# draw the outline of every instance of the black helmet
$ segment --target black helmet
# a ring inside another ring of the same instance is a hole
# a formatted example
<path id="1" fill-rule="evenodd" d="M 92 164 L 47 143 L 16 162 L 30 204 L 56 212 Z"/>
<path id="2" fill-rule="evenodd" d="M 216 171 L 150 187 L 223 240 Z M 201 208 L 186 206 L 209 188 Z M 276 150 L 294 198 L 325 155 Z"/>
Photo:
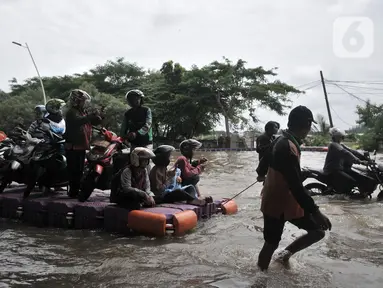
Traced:
<path id="1" fill-rule="evenodd" d="M 144 95 L 144 94 L 141 90 L 135 89 L 134 90 L 130 90 L 126 93 L 125 97 L 126 101 L 130 101 L 128 100 L 130 96 L 136 95 L 140 97 L 141 99 L 146 97 Z"/>
<path id="2" fill-rule="evenodd" d="M 153 151 L 156 156 L 161 154 L 165 154 L 170 153 L 176 149 L 173 146 L 169 145 L 161 145 L 159 146 Z"/>
<path id="3" fill-rule="evenodd" d="M 82 102 L 85 101 L 85 103 L 89 103 L 91 101 L 91 97 L 86 91 L 78 89 L 75 89 L 71 91 L 69 96 L 69 100 L 72 106 L 76 107 L 77 106 Z"/>
<path id="4" fill-rule="evenodd" d="M 168 145 L 163 145 L 159 146 L 153 151 L 156 156 L 152 161 L 156 165 L 167 167 L 170 163 L 171 153 L 176 149 L 172 146 Z"/>
<path id="5" fill-rule="evenodd" d="M 46 110 L 49 114 L 57 114 L 62 112 L 62 108 L 66 105 L 65 101 L 61 100 L 63 99 L 54 98 L 49 100 L 48 101 L 45 106 Z"/>

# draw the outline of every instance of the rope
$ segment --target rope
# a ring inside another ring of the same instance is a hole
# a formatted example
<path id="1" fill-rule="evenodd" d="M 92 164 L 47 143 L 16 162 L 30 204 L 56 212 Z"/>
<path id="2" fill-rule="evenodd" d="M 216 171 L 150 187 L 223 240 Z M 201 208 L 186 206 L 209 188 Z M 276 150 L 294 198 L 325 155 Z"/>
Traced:
<path id="1" fill-rule="evenodd" d="M 231 198 L 223 202 L 222 204 L 224 204 L 232 200 L 243 193 L 244 192 L 253 186 L 257 183 L 259 182 L 257 181 L 255 181 L 255 182 L 248 186 L 244 189 L 242 190 Z"/>

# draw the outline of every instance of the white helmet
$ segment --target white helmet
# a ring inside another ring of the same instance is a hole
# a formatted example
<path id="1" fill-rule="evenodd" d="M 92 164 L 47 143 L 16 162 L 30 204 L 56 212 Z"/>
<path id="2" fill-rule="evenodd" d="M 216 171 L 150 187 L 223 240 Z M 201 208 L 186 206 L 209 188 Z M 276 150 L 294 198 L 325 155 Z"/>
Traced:
<path id="1" fill-rule="evenodd" d="M 329 132 L 332 137 L 336 136 L 340 137 L 344 137 L 346 134 L 342 131 L 339 129 L 335 127 L 334 127 L 332 128 L 331 128 Z"/>
<path id="2" fill-rule="evenodd" d="M 130 156 L 130 160 L 132 165 L 136 167 L 138 167 L 140 162 L 140 159 L 152 159 L 156 156 L 155 155 L 152 150 L 142 147 L 137 147 L 131 152 Z"/>

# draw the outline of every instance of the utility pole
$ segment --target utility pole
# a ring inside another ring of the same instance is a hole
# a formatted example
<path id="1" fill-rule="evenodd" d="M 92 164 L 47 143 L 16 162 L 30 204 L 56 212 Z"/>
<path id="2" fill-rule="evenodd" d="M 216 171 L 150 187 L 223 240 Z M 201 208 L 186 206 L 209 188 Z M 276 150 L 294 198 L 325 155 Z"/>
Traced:
<path id="1" fill-rule="evenodd" d="M 45 88 L 44 87 L 43 82 L 38 69 L 35 61 L 29 47 L 27 43 L 25 43 L 25 46 L 17 42 L 13 41 L 12 40 L 12 44 L 14 44 L 18 46 L 22 47 L 28 50 L 30 57 L 36 70 L 40 83 L 42 90 L 44 102 L 44 106 L 45 105 L 47 101 L 46 98 Z"/>
<path id="2" fill-rule="evenodd" d="M 327 93 L 324 79 L 322 71 L 320 71 L 320 75 L 323 89 L 324 94 L 327 108 L 328 114 L 330 125 L 331 129 L 333 127 L 333 123 L 332 118 L 330 107 L 328 99 L 328 97 Z"/>

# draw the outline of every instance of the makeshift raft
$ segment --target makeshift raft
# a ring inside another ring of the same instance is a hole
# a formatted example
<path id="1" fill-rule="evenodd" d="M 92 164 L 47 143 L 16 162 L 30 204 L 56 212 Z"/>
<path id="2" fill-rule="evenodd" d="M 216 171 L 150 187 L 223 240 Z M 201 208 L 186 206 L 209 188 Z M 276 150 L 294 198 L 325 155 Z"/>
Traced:
<path id="1" fill-rule="evenodd" d="M 145 208 L 141 210 L 134 210 L 130 211 L 124 208 L 121 208 L 109 202 L 109 197 L 105 195 L 99 195 L 91 196 L 88 202 L 80 202 L 76 199 L 71 199 L 67 197 L 66 192 L 60 192 L 51 196 L 43 196 L 41 192 L 31 193 L 28 199 L 23 199 L 22 196 L 23 185 L 18 187 L 6 189 L 0 196 L 0 216 L 3 218 L 18 220 L 33 226 L 42 227 L 49 227 L 71 229 L 104 230 L 111 233 L 116 233 L 126 235 L 133 235 L 164 236 L 169 233 L 178 236 L 182 235 L 196 227 L 198 220 L 211 218 L 212 215 L 221 213 L 226 215 L 235 214 L 237 211 L 237 206 L 234 200 L 222 199 L 201 207 L 182 203 L 162 204 L 152 208 Z"/>

